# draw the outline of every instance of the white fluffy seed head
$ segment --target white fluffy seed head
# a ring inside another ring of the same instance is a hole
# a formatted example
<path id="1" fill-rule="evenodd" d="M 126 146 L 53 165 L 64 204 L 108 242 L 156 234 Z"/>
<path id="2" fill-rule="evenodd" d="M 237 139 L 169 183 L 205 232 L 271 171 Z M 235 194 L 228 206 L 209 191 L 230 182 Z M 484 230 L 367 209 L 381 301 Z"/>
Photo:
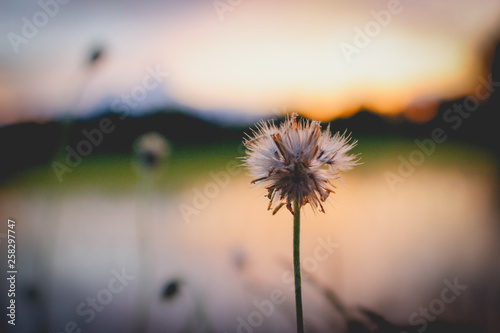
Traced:
<path id="1" fill-rule="evenodd" d="M 294 113 L 278 127 L 270 122 L 259 122 L 257 129 L 246 139 L 244 143 L 248 150 L 244 158 L 245 164 L 254 178 L 252 184 L 263 184 L 268 191 L 267 197 L 271 200 L 268 209 L 273 209 L 273 215 L 284 205 L 292 212 L 292 202 L 297 201 L 300 208 L 308 203 L 315 209 L 325 212 L 322 204 L 335 190 L 331 180 L 339 178 L 339 171 L 347 171 L 359 163 L 357 156 L 348 154 L 351 149 L 356 145 L 356 141 L 349 143 L 350 137 L 337 133 L 332 136 L 329 127 L 323 132 L 318 121 L 297 120 L 298 115 Z"/>

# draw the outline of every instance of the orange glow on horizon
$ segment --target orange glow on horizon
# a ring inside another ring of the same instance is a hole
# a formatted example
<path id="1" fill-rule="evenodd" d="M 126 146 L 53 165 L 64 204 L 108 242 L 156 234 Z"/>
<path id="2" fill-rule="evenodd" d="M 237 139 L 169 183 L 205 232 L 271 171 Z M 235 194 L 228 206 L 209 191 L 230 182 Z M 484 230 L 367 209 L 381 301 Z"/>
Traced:
<path id="1" fill-rule="evenodd" d="M 238 110 L 249 112 L 280 109 L 296 110 L 311 118 L 326 120 L 348 116 L 363 108 L 382 114 L 391 115 L 401 113 L 419 100 L 431 98 L 437 100 L 457 97 L 469 94 L 479 75 L 484 75 L 481 60 L 477 58 L 477 46 L 458 35 L 454 36 L 442 31 L 436 31 L 431 34 L 419 33 L 418 27 L 393 23 L 372 39 L 369 45 L 348 61 L 339 46 L 342 42 L 351 41 L 356 19 L 352 17 L 351 27 L 344 16 L 340 21 L 333 15 L 328 18 L 319 10 L 306 18 L 300 10 L 274 13 L 271 5 L 267 12 L 268 16 L 263 20 L 258 14 L 259 4 L 252 4 L 236 12 L 223 26 L 202 16 L 185 23 L 185 30 L 181 37 L 172 36 L 174 44 L 181 43 L 186 47 L 169 51 L 169 62 L 174 63 L 173 76 L 177 78 L 171 87 L 180 102 L 202 109 L 215 109 Z M 301 22 L 296 25 L 287 26 L 287 22 Z M 204 25 L 204 33 L 200 35 L 200 24 Z"/>

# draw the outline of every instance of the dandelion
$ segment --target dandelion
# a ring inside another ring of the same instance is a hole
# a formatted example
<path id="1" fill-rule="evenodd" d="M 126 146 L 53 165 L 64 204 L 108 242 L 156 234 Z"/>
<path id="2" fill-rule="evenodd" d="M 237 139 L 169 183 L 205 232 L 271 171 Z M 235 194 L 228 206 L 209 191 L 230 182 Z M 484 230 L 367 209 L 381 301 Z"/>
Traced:
<path id="1" fill-rule="evenodd" d="M 334 190 L 335 186 L 332 182 L 340 177 L 339 172 L 347 171 L 359 163 L 357 156 L 349 154 L 350 150 L 356 145 L 356 141 L 349 143 L 350 137 L 338 134 L 332 135 L 329 127 L 323 132 L 318 121 L 297 120 L 298 115 L 294 113 L 278 127 L 274 123 L 264 122 L 260 123 L 255 131 L 243 142 L 248 149 L 247 155 L 244 159 L 245 164 L 254 178 L 250 183 L 265 186 L 270 201 L 268 208 L 275 214 L 285 205 L 294 217 L 293 248 L 297 321 L 297 332 L 303 332 L 303 324 L 301 292 L 300 259 L 299 251 L 300 247 L 300 208 L 309 203 L 314 209 L 325 213 L 323 204 Z"/>
<path id="2" fill-rule="evenodd" d="M 170 145 L 168 141 L 160 134 L 155 132 L 149 132 L 144 134 L 134 141 L 133 145 L 133 149 L 137 158 L 137 161 L 140 167 L 147 169 L 153 169 L 157 167 L 160 163 L 170 155 L 171 151 Z"/>
<path id="3" fill-rule="evenodd" d="M 147 332 L 149 327 L 150 310 L 151 302 L 151 290 L 150 288 L 154 274 L 154 268 L 151 264 L 150 258 L 153 251 L 150 242 L 151 237 L 150 233 L 153 220 L 154 202 L 153 197 L 155 180 L 160 174 L 162 163 L 169 157 L 171 150 L 169 142 L 160 134 L 156 132 L 149 132 L 142 135 L 135 140 L 133 144 L 134 157 L 133 162 L 136 171 L 139 177 L 137 192 L 138 205 L 136 220 L 137 246 L 140 270 L 142 274 L 138 282 L 137 305 L 137 310 L 135 314 L 133 332 Z"/>
<path id="4" fill-rule="evenodd" d="M 255 178 L 251 183 L 264 185 L 268 191 L 267 196 L 270 200 L 269 209 L 273 209 L 273 215 L 285 205 L 293 215 L 292 204 L 297 201 L 299 209 L 308 203 L 314 208 L 324 213 L 322 202 L 326 201 L 330 193 L 334 193 L 334 186 L 330 180 L 339 178 L 339 171 L 347 171 L 357 164 L 357 156 L 347 154 L 357 143 L 348 143 L 349 137 L 342 136 L 338 133 L 332 136 L 328 127 L 326 131 L 322 132 L 319 121 L 306 122 L 297 120 L 297 114 L 292 114 L 291 118 L 287 119 L 279 128 L 271 123 L 261 123 L 257 131 L 253 131 L 254 136 L 245 141 L 245 145 L 249 150 L 245 162 L 251 173 Z"/>

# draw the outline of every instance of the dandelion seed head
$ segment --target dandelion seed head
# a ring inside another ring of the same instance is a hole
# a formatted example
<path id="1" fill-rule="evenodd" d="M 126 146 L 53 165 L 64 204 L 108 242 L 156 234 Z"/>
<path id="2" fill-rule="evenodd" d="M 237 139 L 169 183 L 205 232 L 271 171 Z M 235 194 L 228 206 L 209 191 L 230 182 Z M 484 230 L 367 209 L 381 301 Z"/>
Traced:
<path id="1" fill-rule="evenodd" d="M 318 121 L 297 120 L 298 115 L 294 113 L 279 126 L 271 122 L 261 122 L 244 143 L 248 150 L 244 158 L 245 164 L 254 178 L 251 183 L 265 186 L 268 191 L 267 196 L 270 200 L 268 209 L 272 209 L 274 214 L 285 205 L 293 214 L 292 207 L 293 202 L 297 201 L 300 207 L 309 203 L 314 209 L 324 212 L 322 202 L 326 201 L 330 194 L 334 192 L 335 185 L 331 181 L 340 178 L 339 172 L 349 170 L 359 163 L 356 155 L 349 154 L 350 150 L 356 145 L 356 141 L 349 143 L 350 137 L 337 133 L 332 136 L 329 127 L 323 132 Z"/>
<path id="2" fill-rule="evenodd" d="M 171 151 L 170 145 L 168 141 L 160 134 L 155 132 L 149 132 L 142 135 L 133 143 L 133 149 L 137 158 L 139 165 L 144 168 L 153 169 L 157 167 L 160 163 L 170 155 Z"/>

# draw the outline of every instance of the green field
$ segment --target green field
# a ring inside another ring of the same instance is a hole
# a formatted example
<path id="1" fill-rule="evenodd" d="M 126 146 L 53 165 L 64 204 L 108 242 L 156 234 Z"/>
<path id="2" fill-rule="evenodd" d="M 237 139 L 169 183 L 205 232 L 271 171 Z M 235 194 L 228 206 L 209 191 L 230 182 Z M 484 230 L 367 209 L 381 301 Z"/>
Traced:
<path id="1" fill-rule="evenodd" d="M 95 189 L 108 192 L 134 191 L 142 179 L 137 171 L 134 154 L 96 154 L 84 158 L 79 166 L 72 168 L 72 173 L 66 173 L 62 176 L 63 182 L 59 181 L 50 163 L 28 169 L 17 174 L 2 186 L 4 190 L 15 189 L 29 190 L 42 188 L 51 191 Z M 181 188 L 192 182 L 207 176 L 209 172 L 224 168 L 227 162 L 234 160 L 240 162 L 238 157 L 243 155 L 239 141 L 219 143 L 215 145 L 197 146 L 185 146 L 173 147 L 171 155 L 160 166 L 156 172 L 154 184 L 157 190 L 173 190 Z M 398 155 L 408 159 L 409 154 L 418 148 L 413 141 L 399 138 L 367 137 L 357 137 L 358 145 L 354 150 L 355 154 L 360 154 L 363 165 L 356 168 L 354 172 L 367 172 L 399 163 Z M 478 170 L 482 173 L 495 173 L 495 166 L 494 161 L 488 153 L 475 147 L 452 143 L 445 143 L 436 146 L 436 151 L 425 159 L 423 166 L 429 166 L 433 165 L 438 167 L 457 166 L 466 170 Z M 65 158 L 65 152 L 60 151 L 53 160 L 64 164 Z"/>

